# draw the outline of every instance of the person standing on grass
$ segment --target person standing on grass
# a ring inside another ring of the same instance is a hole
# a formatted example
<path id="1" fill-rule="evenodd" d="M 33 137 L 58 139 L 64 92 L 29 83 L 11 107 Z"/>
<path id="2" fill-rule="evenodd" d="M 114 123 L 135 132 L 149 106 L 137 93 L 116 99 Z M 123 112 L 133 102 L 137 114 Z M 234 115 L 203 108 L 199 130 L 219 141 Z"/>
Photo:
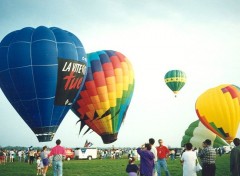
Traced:
<path id="1" fill-rule="evenodd" d="M 185 145 L 185 149 L 186 149 L 184 153 L 182 155 L 180 161 L 182 163 L 183 167 L 183 176 L 197 176 L 195 168 L 196 167 L 197 157 L 196 153 L 192 150 L 192 144 L 190 143 L 186 143 Z"/>
<path id="2" fill-rule="evenodd" d="M 9 153 L 10 161 L 10 162 L 14 162 L 14 150 L 12 148 Z"/>
<path id="3" fill-rule="evenodd" d="M 61 142 L 61 140 L 59 139 L 57 140 L 56 141 L 56 146 L 52 148 L 48 156 L 48 157 L 52 157 L 53 165 L 52 163 L 53 168 L 53 172 L 54 176 L 62 176 L 63 174 L 62 172 L 63 168 L 63 164 L 62 162 L 66 156 L 66 153 L 64 147 L 60 146 Z"/>
<path id="4" fill-rule="evenodd" d="M 48 170 L 49 162 L 47 150 L 47 146 L 44 146 L 40 154 L 41 160 L 42 160 L 43 168 L 43 176 L 46 176 L 47 170 Z"/>
<path id="5" fill-rule="evenodd" d="M 41 158 L 38 156 L 36 160 L 37 168 L 37 175 L 41 175 L 42 174 L 41 169 Z"/>
<path id="6" fill-rule="evenodd" d="M 151 149 L 151 145 L 147 143 L 147 144 L 142 145 L 142 147 L 137 148 L 137 151 L 140 156 L 140 175 L 143 176 L 152 176 L 153 172 L 154 164 L 154 154 L 150 151 Z"/>
<path id="7" fill-rule="evenodd" d="M 233 142 L 235 146 L 231 151 L 230 158 L 230 171 L 232 175 L 233 176 L 240 176 L 240 140 L 239 138 L 235 138 L 233 141 Z"/>
<path id="8" fill-rule="evenodd" d="M 133 157 L 129 157 L 129 162 L 126 168 L 126 172 L 127 172 L 129 176 L 137 176 L 137 174 L 139 170 L 138 166 L 135 164 L 135 158 Z"/>
<path id="9" fill-rule="evenodd" d="M 171 160 L 175 160 L 175 150 L 173 148 L 170 152 L 170 156 Z"/>
<path id="10" fill-rule="evenodd" d="M 4 156 L 3 164 L 7 163 L 7 150 L 3 150 L 3 156 L 4 154 L 3 158 Z"/>
<path id="11" fill-rule="evenodd" d="M 9 155 L 9 150 L 4 150 L 5 159 L 5 163 L 9 162 L 8 161 Z"/>
<path id="12" fill-rule="evenodd" d="M 17 154 L 18 154 L 18 161 L 21 162 L 22 160 L 22 150 L 19 150 Z"/>
<path id="13" fill-rule="evenodd" d="M 153 176 L 157 176 L 157 167 L 156 169 L 157 165 L 157 150 L 155 146 L 154 147 L 155 140 L 152 138 L 149 139 L 149 143 L 151 146 L 151 151 L 154 155 L 154 165 L 153 172 Z"/>
<path id="14" fill-rule="evenodd" d="M 160 139 L 157 141 L 159 142 L 159 146 L 157 148 L 156 146 L 158 159 L 157 164 L 157 170 L 158 176 L 161 176 L 161 166 L 164 169 L 166 176 L 170 176 L 169 170 L 168 169 L 166 160 L 168 157 L 170 153 L 169 149 L 165 146 L 163 145 L 163 141 L 164 140 Z"/>
<path id="15" fill-rule="evenodd" d="M 211 146 L 211 141 L 210 139 L 206 139 L 203 143 L 203 148 L 200 153 L 199 151 L 199 156 L 201 160 L 202 164 L 202 176 L 215 176 L 216 168 L 215 162 L 216 158 L 216 152 L 214 148 L 212 147 Z"/>
<path id="16" fill-rule="evenodd" d="M 0 164 L 4 164 L 5 162 L 4 163 L 5 159 L 4 153 L 2 149 L 0 149 Z"/>
<path id="17" fill-rule="evenodd" d="M 33 149 L 32 148 L 29 152 L 29 164 L 33 164 L 34 160 L 34 157 L 35 153 Z"/>

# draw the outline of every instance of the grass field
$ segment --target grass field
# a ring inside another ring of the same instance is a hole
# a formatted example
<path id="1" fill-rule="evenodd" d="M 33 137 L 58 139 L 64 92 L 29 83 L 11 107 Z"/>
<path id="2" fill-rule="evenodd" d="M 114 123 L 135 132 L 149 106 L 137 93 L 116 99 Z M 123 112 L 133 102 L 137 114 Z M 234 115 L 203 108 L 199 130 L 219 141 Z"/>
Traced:
<path id="1" fill-rule="evenodd" d="M 124 159 L 115 159 L 117 160 L 106 159 L 102 160 L 98 159 L 94 160 L 78 160 L 64 161 L 63 166 L 64 164 L 63 171 L 64 176 L 127 176 L 125 169 L 128 161 L 125 157 Z M 6 165 L 0 164 L 0 176 L 36 176 L 36 163 L 32 165 L 25 163 L 17 162 L 11 163 L 6 163 Z M 229 154 L 226 154 L 221 157 L 218 156 L 216 162 L 217 167 L 217 171 L 216 176 L 230 176 L 229 169 Z M 180 163 L 179 158 L 172 161 L 168 159 L 168 166 L 171 176 L 182 176 L 182 167 Z M 53 175 L 52 168 L 51 166 L 48 171 L 47 175 Z M 164 172 L 162 175 L 165 176 Z"/>

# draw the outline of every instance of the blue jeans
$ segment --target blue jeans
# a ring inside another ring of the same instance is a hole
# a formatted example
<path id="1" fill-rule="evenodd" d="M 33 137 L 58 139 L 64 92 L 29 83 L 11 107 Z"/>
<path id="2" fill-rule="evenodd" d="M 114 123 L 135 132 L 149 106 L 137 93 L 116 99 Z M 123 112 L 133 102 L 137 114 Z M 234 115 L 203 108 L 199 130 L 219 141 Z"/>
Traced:
<path id="1" fill-rule="evenodd" d="M 161 176 L 161 167 L 164 169 L 166 176 L 170 176 L 170 174 L 168 170 L 167 165 L 166 159 L 158 159 L 157 164 L 157 170 L 158 176 Z"/>
<path id="2" fill-rule="evenodd" d="M 62 165 L 63 167 L 62 161 L 53 161 L 53 170 L 54 176 L 62 176 Z"/>

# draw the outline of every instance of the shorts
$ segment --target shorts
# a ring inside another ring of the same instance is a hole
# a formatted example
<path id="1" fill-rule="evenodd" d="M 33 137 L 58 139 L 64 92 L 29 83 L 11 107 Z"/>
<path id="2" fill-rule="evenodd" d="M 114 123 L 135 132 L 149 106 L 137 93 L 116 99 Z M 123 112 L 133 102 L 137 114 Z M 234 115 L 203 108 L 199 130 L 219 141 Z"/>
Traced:
<path id="1" fill-rule="evenodd" d="M 49 165 L 49 161 L 48 158 L 43 158 L 45 159 L 42 159 L 43 166 L 48 166 Z"/>

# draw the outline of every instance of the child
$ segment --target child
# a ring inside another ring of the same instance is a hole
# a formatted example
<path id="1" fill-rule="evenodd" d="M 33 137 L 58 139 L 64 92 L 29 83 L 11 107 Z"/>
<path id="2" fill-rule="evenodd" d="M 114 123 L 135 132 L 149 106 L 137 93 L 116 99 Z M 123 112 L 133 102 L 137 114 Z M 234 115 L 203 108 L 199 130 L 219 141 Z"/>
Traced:
<path id="1" fill-rule="evenodd" d="M 128 176 L 137 176 L 137 174 L 139 170 L 138 166 L 133 162 L 135 162 L 135 158 L 133 157 L 129 157 L 129 163 L 126 168 L 126 172 L 130 175 Z"/>
<path id="2" fill-rule="evenodd" d="M 40 156 L 38 156 L 36 161 L 37 165 L 37 175 L 41 175 L 41 169 L 42 171 L 41 162 Z"/>

